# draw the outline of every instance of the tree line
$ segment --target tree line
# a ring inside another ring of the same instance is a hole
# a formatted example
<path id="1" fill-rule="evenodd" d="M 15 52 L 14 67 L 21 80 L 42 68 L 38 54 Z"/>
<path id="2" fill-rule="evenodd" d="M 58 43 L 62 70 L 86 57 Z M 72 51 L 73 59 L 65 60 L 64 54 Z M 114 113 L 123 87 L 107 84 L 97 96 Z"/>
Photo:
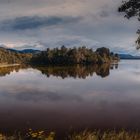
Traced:
<path id="1" fill-rule="evenodd" d="M 98 64 L 109 63 L 114 60 L 119 60 L 119 58 L 117 54 L 115 54 L 109 50 L 110 49 L 104 47 L 100 48 L 99 48 L 95 51 L 84 46 L 83 47 L 75 48 L 77 47 L 71 48 L 67 48 L 64 46 L 60 47 L 62 48 L 52 48 L 54 49 L 47 48 L 47 49 L 43 51 L 39 51 L 36 53 L 21 53 L 15 50 L 16 51 L 13 51 L 9 49 L 3 48 L 1 46 L 0 51 L 0 64 L 21 64 L 40 65 L 65 65 L 82 64 Z"/>
<path id="2" fill-rule="evenodd" d="M 108 63 L 114 60 L 119 60 L 119 56 L 118 55 L 111 52 L 110 51 L 109 49 L 104 47 L 100 48 L 99 48 L 95 51 L 84 46 L 83 47 L 75 48 L 77 47 L 71 48 L 67 48 L 64 46 L 60 47 L 62 48 L 52 48 L 54 49 L 47 48 L 45 51 L 41 51 L 41 52 L 34 55 L 33 56 L 31 60 L 32 65 L 33 64 L 48 65 L 62 65 L 79 64 L 99 64 Z"/>

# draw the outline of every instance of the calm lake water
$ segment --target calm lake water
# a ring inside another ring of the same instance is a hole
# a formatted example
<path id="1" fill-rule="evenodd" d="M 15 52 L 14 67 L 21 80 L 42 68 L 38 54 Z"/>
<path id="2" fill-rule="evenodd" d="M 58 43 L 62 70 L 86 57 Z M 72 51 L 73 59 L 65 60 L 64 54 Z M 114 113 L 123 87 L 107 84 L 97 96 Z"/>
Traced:
<path id="1" fill-rule="evenodd" d="M 41 67 L 35 68 L 27 67 L 16 67 L 0 68 L 0 131 L 7 133 L 13 132 L 17 130 L 23 131 L 29 128 L 37 129 L 41 130 L 54 131 L 59 134 L 63 134 L 72 130 L 76 131 L 86 129 L 102 129 L 100 130 L 109 129 L 114 129 L 124 128 L 134 130 L 140 130 L 140 60 L 126 60 L 120 62 L 119 65 L 114 65 L 90 66 L 86 67 L 82 66 L 66 67 Z"/>

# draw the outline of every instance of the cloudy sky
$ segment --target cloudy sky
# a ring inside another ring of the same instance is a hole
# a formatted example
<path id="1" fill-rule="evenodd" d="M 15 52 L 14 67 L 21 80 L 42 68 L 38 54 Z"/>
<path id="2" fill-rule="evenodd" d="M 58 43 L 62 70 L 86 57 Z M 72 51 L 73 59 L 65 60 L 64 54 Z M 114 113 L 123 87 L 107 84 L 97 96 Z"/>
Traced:
<path id="1" fill-rule="evenodd" d="M 118 6 L 120 5 L 122 0 L 0 0 L 0 44 L 18 49 L 28 48 L 43 49 L 49 47 L 59 47 L 64 44 L 69 47 L 72 46 L 76 46 L 85 45 L 91 48 L 96 48 L 102 46 L 108 47 L 112 50 L 116 52 L 120 52 L 139 53 L 135 48 L 135 41 L 137 37 L 136 32 L 139 26 L 138 21 L 134 19 L 128 20 L 124 18 L 122 13 L 118 13 L 117 10 Z"/>

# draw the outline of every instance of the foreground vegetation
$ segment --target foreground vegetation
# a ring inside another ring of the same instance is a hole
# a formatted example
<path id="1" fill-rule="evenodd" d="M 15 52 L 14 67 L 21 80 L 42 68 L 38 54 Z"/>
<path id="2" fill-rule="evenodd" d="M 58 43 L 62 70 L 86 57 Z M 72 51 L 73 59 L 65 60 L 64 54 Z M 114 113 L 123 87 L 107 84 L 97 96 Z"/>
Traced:
<path id="1" fill-rule="evenodd" d="M 108 131 L 104 132 L 96 131 L 91 132 L 89 131 L 84 131 L 80 133 L 71 134 L 71 135 L 64 137 L 66 138 L 61 138 L 61 139 L 62 140 L 62 139 L 67 140 L 140 140 L 140 133 L 138 132 L 130 132 L 123 130 L 118 132 L 114 130 L 115 131 Z M 56 137 L 54 132 L 51 132 L 47 134 L 43 131 L 34 131 L 31 129 L 29 129 L 29 131 L 25 136 L 21 136 L 19 132 L 19 134 L 16 134 L 12 136 L 8 136 L 1 134 L 0 135 L 0 140 L 60 140 L 60 139 L 56 139 L 58 138 Z"/>
<path id="2" fill-rule="evenodd" d="M 99 131 L 90 132 L 86 131 L 83 132 L 78 134 L 75 134 L 69 137 L 69 140 L 140 140 L 140 133 L 136 132 L 129 132 L 122 130 L 123 131 L 115 132 L 117 131 L 113 131 L 103 132 L 103 133 Z"/>

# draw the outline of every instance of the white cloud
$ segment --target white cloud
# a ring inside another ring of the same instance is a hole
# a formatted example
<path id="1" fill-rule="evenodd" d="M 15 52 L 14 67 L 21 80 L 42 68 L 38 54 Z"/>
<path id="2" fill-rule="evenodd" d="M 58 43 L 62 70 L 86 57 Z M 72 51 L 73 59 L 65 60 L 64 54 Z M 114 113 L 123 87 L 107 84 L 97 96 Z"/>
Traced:
<path id="1" fill-rule="evenodd" d="M 72 45 L 81 45 L 81 44 L 89 46 L 89 47 L 102 45 L 109 46 L 112 50 L 116 50 L 116 45 L 120 51 L 123 50 L 134 52 L 135 50 L 134 42 L 136 37 L 135 33 L 139 25 L 136 19 L 128 20 L 123 18 L 123 15 L 117 12 L 117 7 L 121 4 L 121 0 L 78 0 L 19 0 L 0 0 L 0 25 L 4 20 L 11 19 L 20 18 L 25 16 L 28 17 L 38 16 L 39 17 L 49 17 L 53 16 L 61 18 L 65 17 L 69 17 L 73 18 L 73 22 L 66 24 L 62 24 L 56 25 L 52 27 L 46 27 L 44 23 L 42 28 L 32 28 L 32 30 L 26 30 L 18 31 L 16 30 L 0 32 L 0 40 L 1 44 L 13 44 L 13 46 L 22 46 L 26 44 L 31 44 L 32 47 L 38 47 L 33 45 L 37 42 L 41 42 L 45 44 L 49 47 L 58 46 L 62 44 L 67 45 L 71 44 Z M 81 17 L 83 18 L 77 23 L 74 18 L 78 18 Z M 8 26 L 11 26 L 11 23 L 9 21 Z"/>

